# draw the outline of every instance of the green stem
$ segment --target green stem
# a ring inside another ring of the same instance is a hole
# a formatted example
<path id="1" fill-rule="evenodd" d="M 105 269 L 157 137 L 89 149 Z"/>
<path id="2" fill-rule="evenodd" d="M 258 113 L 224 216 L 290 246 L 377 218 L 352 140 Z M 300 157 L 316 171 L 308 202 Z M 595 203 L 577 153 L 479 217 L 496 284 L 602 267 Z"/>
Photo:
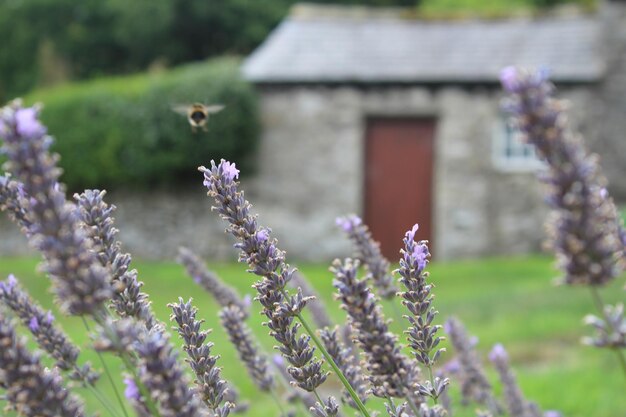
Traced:
<path id="1" fill-rule="evenodd" d="M 119 352 L 119 356 L 123 363 L 126 369 L 126 371 L 130 373 L 136 385 L 140 392 L 143 399 L 141 403 L 143 405 L 148 409 L 152 417 L 162 417 L 150 395 L 150 393 L 138 376 L 134 365 L 125 352 Z M 108 337 L 112 338 L 116 338 L 115 333 L 105 325 L 106 321 L 103 317 L 95 314 L 94 318 L 107 334 Z M 112 381 L 112 376 L 107 372 L 111 381 L 116 394 L 121 402 L 121 398 Z M 122 406 L 126 417 L 129 417 L 124 407 Z M 106 310 L 104 311 L 110 315 L 110 311 Z M 100 361 L 103 361 L 102 356 Z"/>
<path id="2" fill-rule="evenodd" d="M 131 375 L 140 392 L 142 397 L 144 400 L 141 404 L 145 405 L 148 410 L 153 417 L 162 417 L 156 406 L 152 400 L 150 393 L 147 388 L 140 379 L 136 373 L 133 365 L 128 358 L 124 355 L 120 355 L 121 358 L 127 370 Z"/>
<path id="3" fill-rule="evenodd" d="M 419 410 L 417 406 L 410 396 L 411 395 L 406 395 L 406 399 L 409 406 L 412 410 L 415 416 L 419 416 L 420 415 Z"/>
<path id="4" fill-rule="evenodd" d="M 100 352 L 96 350 L 96 353 L 101 363 L 116 397 L 116 398 L 120 405 L 123 413 L 125 417 L 129 417 L 123 402 L 120 394 L 113 379 L 111 374 Z M 85 327 L 88 332 L 91 332 L 90 328 L 84 316 L 81 316 L 81 318 Z"/>
<path id="5" fill-rule="evenodd" d="M 391 409 L 395 411 L 395 405 L 393 401 L 392 397 L 388 396 L 386 397 L 388 402 L 391 407 Z"/>
<path id="6" fill-rule="evenodd" d="M 287 417 L 287 414 L 282 406 L 282 405 L 279 399 L 274 391 L 274 389 L 270 389 L 269 392 L 271 396 L 275 402 L 280 411 L 280 413 L 281 417 Z"/>
<path id="7" fill-rule="evenodd" d="M 313 330 L 302 316 L 301 314 L 297 314 L 296 316 L 304 328 L 329 364 L 346 389 L 364 417 L 371 417 L 369 413 L 349 382 L 334 361 L 332 357 L 327 351 Z"/>
<path id="8" fill-rule="evenodd" d="M 433 374 L 432 365 L 428 363 L 427 367 L 429 374 L 430 381 L 431 383 L 431 387 L 433 388 L 435 387 L 435 383 Z M 434 395 L 430 398 L 432 398 L 435 405 L 439 404 L 438 403 L 438 397 L 435 395 Z"/>
<path id="9" fill-rule="evenodd" d="M 117 417 L 120 415 L 118 413 L 106 399 L 103 395 L 97 388 L 96 386 L 85 379 L 83 381 L 85 385 L 105 408 L 106 408 L 108 412 Z M 74 369 L 80 374 L 80 370 L 76 364 Z"/>
<path id="10" fill-rule="evenodd" d="M 598 311 L 602 316 L 607 324 L 611 329 L 613 332 L 617 329 L 614 329 L 605 310 L 605 305 L 599 292 L 596 286 L 589 286 L 596 307 Z M 615 348 L 611 348 L 616 354 L 621 366 L 623 374 L 626 378 L 626 359 L 622 350 Z"/>
<path id="11" fill-rule="evenodd" d="M 324 403 L 320 396 L 319 395 L 317 391 L 317 390 L 314 389 L 312 392 L 313 392 L 318 402 L 324 411 Z M 328 415 L 329 414 L 325 413 L 327 416 L 328 417 Z"/>
<path id="12" fill-rule="evenodd" d="M 280 385 L 284 391 L 288 391 L 294 388 L 289 385 L 289 381 L 286 376 L 282 373 L 277 364 L 273 364 L 280 378 L 275 378 L 280 381 Z M 297 403 L 298 405 L 304 413 L 305 416 L 308 415 L 308 411 L 305 407 L 304 401 L 302 397 L 298 395 Z"/>

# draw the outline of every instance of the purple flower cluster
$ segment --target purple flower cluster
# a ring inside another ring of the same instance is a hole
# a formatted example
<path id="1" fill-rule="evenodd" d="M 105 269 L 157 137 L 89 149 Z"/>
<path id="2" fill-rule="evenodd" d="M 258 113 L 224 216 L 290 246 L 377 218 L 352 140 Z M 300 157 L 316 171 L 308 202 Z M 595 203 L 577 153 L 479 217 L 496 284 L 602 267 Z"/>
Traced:
<path id="1" fill-rule="evenodd" d="M 389 271 L 390 267 L 389 261 L 383 256 L 380 250 L 380 244 L 373 239 L 368 227 L 363 223 L 361 218 L 355 215 L 336 218 L 336 223 L 348 236 L 353 243 L 357 254 L 356 258 L 367 267 L 368 273 L 368 279 L 371 279 L 380 296 L 385 299 L 391 299 L 396 296 L 397 289 L 394 284 L 394 280 Z"/>
<path id="2" fill-rule="evenodd" d="M 335 326 L 332 330 L 327 327 L 321 330 L 320 335 L 326 349 L 333 359 L 361 400 L 365 404 L 367 400 L 368 390 L 362 371 L 362 370 L 352 352 L 352 348 L 344 346 L 338 337 L 339 327 Z M 342 397 L 343 401 L 353 408 L 358 410 L 357 406 L 347 391 L 344 388 Z"/>
<path id="3" fill-rule="evenodd" d="M 534 403 L 527 401 L 523 395 L 515 376 L 510 367 L 508 354 L 501 344 L 497 344 L 493 348 L 489 355 L 489 359 L 494 365 L 499 375 L 504 391 L 504 395 L 506 402 L 509 417 L 542 417 L 542 414 Z"/>
<path id="4" fill-rule="evenodd" d="M 93 385 L 99 375 L 92 370 L 88 363 L 81 367 L 77 364 L 79 349 L 70 341 L 65 333 L 54 324 L 54 317 L 50 311 L 46 311 L 28 295 L 26 291 L 20 287 L 15 277 L 11 274 L 6 281 L 0 282 L 0 300 L 16 314 L 24 325 L 29 329 L 40 347 L 56 360 L 56 366 L 63 371 L 71 371 L 69 378 Z"/>
<path id="5" fill-rule="evenodd" d="M 405 316 L 410 324 L 407 333 L 408 341 L 416 360 L 429 368 L 431 375 L 433 366 L 440 355 L 446 349 L 437 347 L 444 338 L 436 335 L 441 326 L 432 324 L 437 314 L 432 305 L 434 296 L 431 294 L 432 284 L 427 284 L 428 272 L 424 271 L 430 255 L 426 241 L 415 242 L 415 235 L 419 226 L 415 224 L 412 229 L 405 234 L 404 247 L 401 251 L 400 267 L 396 272 L 401 276 L 400 281 L 407 290 L 398 294 L 403 298 L 403 303 L 412 314 Z M 442 393 L 449 381 L 445 379 L 434 378 L 433 380 L 418 384 L 418 390 L 422 395 L 431 397 L 436 400 Z"/>
<path id="6" fill-rule="evenodd" d="M 583 338 L 585 344 L 603 348 L 616 349 L 626 349 L 626 319 L 624 316 L 624 304 L 618 304 L 614 306 L 607 305 L 603 307 L 603 319 L 594 315 L 587 315 L 584 319 L 585 324 L 592 326 L 596 331 L 596 336 Z"/>
<path id="7" fill-rule="evenodd" d="M 527 71 L 510 67 L 502 70 L 501 81 L 509 95 L 504 106 L 512 116 L 514 126 L 523 134 L 524 139 L 535 147 L 540 158 L 547 162 L 548 170 L 542 178 L 550 189 L 548 201 L 554 212 L 549 225 L 551 244 L 556 253 L 559 266 L 564 273 L 564 283 L 597 286 L 605 284 L 618 275 L 624 268 L 624 243 L 622 239 L 622 232 L 614 204 L 606 190 L 606 180 L 601 173 L 596 156 L 589 154 L 582 144 L 580 138 L 569 129 L 562 102 L 553 98 L 554 87 L 547 79 L 548 71 Z"/>
<path id="8" fill-rule="evenodd" d="M 153 400 L 158 403 L 162 417 L 198 417 L 203 409 L 193 392 L 195 391 L 189 389 L 188 381 L 178 359 L 178 356 L 165 334 L 159 331 L 148 331 L 141 329 L 144 335 L 136 345 L 136 352 L 140 359 L 139 377 L 150 394 Z M 217 417 L 226 417 L 228 413 L 226 412 Z"/>
<path id="9" fill-rule="evenodd" d="M 46 258 L 44 269 L 52 279 L 57 299 L 63 309 L 75 315 L 92 314 L 103 309 L 104 302 L 111 297 L 111 289 L 106 270 L 100 265 L 91 249 L 91 244 L 82 230 L 71 206 L 67 201 L 58 180 L 60 171 L 56 166 L 58 157 L 49 153 L 52 140 L 37 119 L 38 110 L 34 108 L 22 108 L 19 102 L 14 102 L 0 110 L 1 137 L 3 141 L 2 152 L 9 158 L 5 165 L 16 180 L 22 183 L 24 193 L 29 196 L 31 201 L 28 208 L 28 219 L 32 222 L 28 233 L 31 242 Z"/>
<path id="10" fill-rule="evenodd" d="M 502 411 L 493 394 L 492 387 L 485 374 L 481 363 L 475 349 L 475 342 L 468 336 L 465 328 L 461 322 L 453 317 L 446 321 L 445 326 L 446 333 L 450 336 L 451 342 L 456 352 L 459 366 L 459 374 L 457 380 L 461 386 L 461 394 L 465 404 L 474 401 L 479 404 L 486 406 L 493 416 L 500 415 Z"/>
<path id="11" fill-rule="evenodd" d="M 342 302 L 342 308 L 346 311 L 358 345 L 365 355 L 364 362 L 369 373 L 368 378 L 373 387 L 372 394 L 382 398 L 403 398 L 412 394 L 415 369 L 410 362 L 402 355 L 400 347 L 397 343 L 397 336 L 390 331 L 386 320 L 379 304 L 369 288 L 365 279 L 358 279 L 357 274 L 359 262 L 348 258 L 343 263 L 339 260 L 334 261 L 331 269 L 335 277 L 333 284 L 337 290 L 337 298 Z"/>
<path id="12" fill-rule="evenodd" d="M 205 404 L 214 412 L 217 417 L 227 417 L 234 405 L 224 399 L 228 388 L 227 384 L 220 376 L 220 368 L 215 365 L 220 357 L 211 355 L 212 343 L 206 343 L 206 338 L 209 332 L 200 330 L 201 321 L 196 320 L 197 309 L 191 305 L 191 301 L 185 302 L 180 297 L 178 303 L 168 305 L 172 311 L 171 319 L 175 321 L 178 326 L 176 329 L 184 342 L 183 348 L 189 357 L 188 361 L 195 375 L 197 388 Z"/>
<path id="13" fill-rule="evenodd" d="M 229 336 L 231 342 L 236 348 L 240 359 L 245 365 L 252 379 L 261 391 L 270 391 L 274 385 L 274 380 L 268 369 L 267 359 L 265 355 L 260 353 L 258 348 L 252 340 L 251 332 L 244 320 L 246 316 L 237 305 L 231 305 L 225 307 L 221 310 L 219 315 L 223 326 Z"/>
<path id="14" fill-rule="evenodd" d="M 74 196 L 78 206 L 78 213 L 88 236 L 93 241 L 93 249 L 97 254 L 102 266 L 110 272 L 110 279 L 113 289 L 113 306 L 120 317 L 133 317 L 145 323 L 147 329 L 150 329 L 156 325 L 157 321 L 151 309 L 147 294 L 140 291 L 143 283 L 137 280 L 137 270 L 129 270 L 131 259 L 130 254 L 121 251 L 121 243 L 116 238 L 118 231 L 114 226 L 114 220 L 112 216 L 115 206 L 110 206 L 104 201 L 105 191 L 93 190 L 88 190 Z"/>
<path id="15" fill-rule="evenodd" d="M 20 415 L 48 417 L 84 417 L 82 400 L 71 394 L 63 385 L 62 379 L 55 369 L 51 370 L 45 369 L 36 356 L 30 353 L 24 346 L 24 342 L 17 337 L 10 321 L 0 311 L 0 385 L 5 391 L 6 398 Z"/>
<path id="16" fill-rule="evenodd" d="M 250 213 L 250 204 L 238 190 L 236 181 L 239 171 L 229 162 L 223 160 L 217 165 L 211 160 L 211 168 L 200 167 L 200 171 L 204 173 L 204 184 L 208 189 L 208 195 L 214 198 L 216 204 L 213 208 L 220 214 L 222 218 L 230 223 L 227 230 L 239 240 L 234 246 L 240 250 L 239 260 L 248 264 L 249 270 L 263 279 L 253 284 L 258 293 L 256 299 L 262 304 L 264 316 L 269 320 L 266 324 L 270 330 L 270 335 L 280 343 L 279 350 L 291 365 L 288 370 L 296 385 L 307 391 L 313 391 L 326 380 L 327 374 L 322 369 L 322 361 L 314 357 L 315 348 L 310 345 L 310 336 L 298 335 L 299 324 L 293 320 L 301 314 L 310 297 L 304 297 L 300 289 L 294 296 L 288 295 L 285 287 L 290 280 L 294 271 L 285 263 L 285 255 L 277 246 L 268 229 L 259 227 L 255 216 Z"/>

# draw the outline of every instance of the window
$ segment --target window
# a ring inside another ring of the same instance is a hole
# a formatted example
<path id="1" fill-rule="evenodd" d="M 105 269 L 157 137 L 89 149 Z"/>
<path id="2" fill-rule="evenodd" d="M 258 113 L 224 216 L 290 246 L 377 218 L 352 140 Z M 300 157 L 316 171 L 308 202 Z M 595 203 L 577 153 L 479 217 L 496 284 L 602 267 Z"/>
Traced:
<path id="1" fill-rule="evenodd" d="M 536 171 L 543 168 L 544 164 L 537 156 L 533 146 L 524 142 L 521 136 L 521 133 L 509 124 L 502 114 L 498 120 L 494 128 L 493 137 L 493 162 L 495 167 L 503 171 L 522 172 Z"/>

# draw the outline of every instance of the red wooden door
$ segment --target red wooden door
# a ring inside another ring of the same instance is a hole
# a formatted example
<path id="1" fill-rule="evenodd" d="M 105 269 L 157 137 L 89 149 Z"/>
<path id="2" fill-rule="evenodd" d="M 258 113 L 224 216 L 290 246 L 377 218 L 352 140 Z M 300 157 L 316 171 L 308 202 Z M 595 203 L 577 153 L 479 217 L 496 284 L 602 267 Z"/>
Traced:
<path id="1" fill-rule="evenodd" d="M 411 228 L 415 223 L 419 223 L 419 230 L 416 236 L 417 240 L 428 239 L 432 250 L 432 209 L 433 147 L 435 120 L 428 118 L 372 118 L 367 121 L 365 164 L 365 191 L 364 218 L 375 239 L 380 242 L 382 253 L 392 262 L 397 262 L 400 256 L 399 252 L 405 232 Z"/>

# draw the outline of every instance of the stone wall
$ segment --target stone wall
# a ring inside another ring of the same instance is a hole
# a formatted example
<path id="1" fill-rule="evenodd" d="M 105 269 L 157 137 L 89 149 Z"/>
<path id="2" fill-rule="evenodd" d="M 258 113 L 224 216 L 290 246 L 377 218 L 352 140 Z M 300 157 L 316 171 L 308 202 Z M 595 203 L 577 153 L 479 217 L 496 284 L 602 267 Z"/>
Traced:
<path id="1" fill-rule="evenodd" d="M 609 180 L 609 189 L 614 197 L 619 201 L 626 202 L 626 165 L 625 161 L 626 153 L 626 2 L 610 2 L 604 1 L 599 13 L 605 23 L 605 55 L 607 59 L 607 71 L 605 77 L 599 87 L 595 92 L 594 102 L 585 109 L 585 124 L 583 128 L 588 135 L 590 146 L 593 151 L 598 153 L 601 157 L 603 167 Z"/>

